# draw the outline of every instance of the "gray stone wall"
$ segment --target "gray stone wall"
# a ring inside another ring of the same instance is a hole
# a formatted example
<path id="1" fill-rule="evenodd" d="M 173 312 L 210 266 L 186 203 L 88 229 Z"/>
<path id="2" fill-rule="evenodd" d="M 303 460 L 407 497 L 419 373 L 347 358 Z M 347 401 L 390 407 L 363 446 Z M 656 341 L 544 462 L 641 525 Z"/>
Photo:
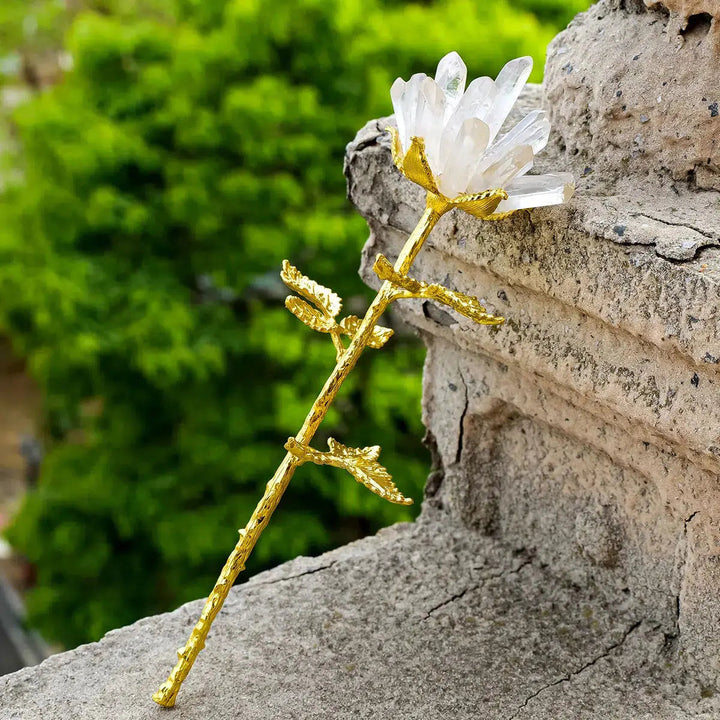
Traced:
<path id="1" fill-rule="evenodd" d="M 720 94 L 720 60 L 707 33 L 674 31 L 669 12 L 632 3 L 602 2 L 574 21 L 550 46 L 545 87 L 528 89 L 520 105 L 549 107 L 555 135 L 538 171 L 574 169 L 578 182 L 577 194 L 568 206 L 521 212 L 499 223 L 484 223 L 458 213 L 444 218 L 412 270 L 413 276 L 483 298 L 494 313 L 508 317 L 504 327 L 489 329 L 414 300 L 397 303 L 402 317 L 419 330 L 428 348 L 424 385 L 424 418 L 439 464 L 428 490 L 426 508 L 533 555 L 561 579 L 596 591 L 618 607 L 631 604 L 663 632 L 677 659 L 708 683 L 717 684 L 720 667 L 720 254 L 720 196 L 717 191 L 720 121 L 708 108 Z M 370 268 L 377 251 L 393 259 L 422 209 L 423 195 L 393 169 L 384 128 L 391 118 L 367 125 L 347 151 L 350 197 L 369 222 L 372 234 L 365 251 L 363 278 L 377 285 Z"/>

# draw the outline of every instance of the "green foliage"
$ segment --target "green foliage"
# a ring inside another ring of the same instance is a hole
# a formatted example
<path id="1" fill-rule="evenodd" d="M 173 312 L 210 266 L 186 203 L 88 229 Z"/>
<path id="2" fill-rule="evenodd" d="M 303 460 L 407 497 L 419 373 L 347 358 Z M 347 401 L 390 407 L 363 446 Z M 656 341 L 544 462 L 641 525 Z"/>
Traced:
<path id="1" fill-rule="evenodd" d="M 49 637 L 69 645 L 96 638 L 108 629 L 206 594 L 278 462 L 335 361 L 329 338 L 311 333 L 284 309 L 278 274 L 283 257 L 345 298 L 347 305 L 364 307 L 369 296 L 355 274 L 366 227 L 344 198 L 343 147 L 368 118 L 391 113 L 388 90 L 394 77 L 431 68 L 450 49 L 460 50 L 472 75 L 495 73 L 510 56 L 533 54 L 540 79 L 544 47 L 556 30 L 504 1 L 445 0 L 420 6 L 377 0 L 161 0 L 128 3 L 105 0 L 75 17 L 67 41 L 75 66 L 60 84 L 19 109 L 13 117 L 22 152 L 15 159 L 22 176 L 0 195 L 0 321 L 44 389 L 48 453 L 39 486 L 29 494 L 10 532 L 11 541 L 38 566 L 38 587 L 29 596 L 30 619 Z M 383 460 L 404 493 L 419 499 L 428 461 L 420 446 L 420 376 L 423 352 L 415 340 L 400 336 L 381 351 L 367 350 L 313 444 L 322 450 L 328 435 L 359 446 L 383 442 Z M 385 503 L 339 470 L 305 464 L 299 471 L 251 560 L 250 572 L 300 553 L 315 553 L 391 522 L 410 519 L 414 511 Z"/>
<path id="2" fill-rule="evenodd" d="M 556 24 L 560 30 L 571 20 L 574 15 L 587 9 L 590 4 L 587 0 L 514 0 L 513 6 L 532 13 L 540 20 Z"/>
<path id="3" fill-rule="evenodd" d="M 63 3 L 56 0 L 4 0 L 0 12 L 0 57 L 11 51 L 23 50 L 30 45 L 36 53 L 56 48 L 58 35 L 65 30 L 67 14 Z"/>

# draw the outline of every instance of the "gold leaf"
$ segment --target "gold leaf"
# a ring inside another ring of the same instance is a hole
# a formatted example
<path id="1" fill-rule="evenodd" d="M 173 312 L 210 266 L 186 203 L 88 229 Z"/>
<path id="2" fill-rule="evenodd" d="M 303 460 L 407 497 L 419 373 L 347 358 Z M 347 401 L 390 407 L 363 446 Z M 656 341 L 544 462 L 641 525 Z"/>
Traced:
<path id="1" fill-rule="evenodd" d="M 389 501 L 398 504 L 409 505 L 413 502 L 411 498 L 406 498 L 398 489 L 392 480 L 390 473 L 377 461 L 380 451 L 380 446 L 373 446 L 362 448 L 350 448 L 330 438 L 328 442 L 332 455 L 343 460 L 343 465 L 356 479 L 372 492 Z"/>
<path id="2" fill-rule="evenodd" d="M 437 284 L 428 284 L 398 273 L 383 255 L 379 253 L 372 268 L 379 278 L 390 282 L 402 291 L 397 297 L 412 298 L 421 298 L 437 301 L 452 308 L 459 313 L 480 324 L 489 325 L 501 325 L 504 321 L 504 317 L 490 315 L 476 297 L 454 291 Z"/>
<path id="3" fill-rule="evenodd" d="M 412 499 L 404 497 L 394 483 L 390 474 L 377 460 L 380 452 L 380 446 L 373 446 L 362 448 L 349 448 L 331 438 L 328 441 L 332 456 L 340 461 L 342 466 L 355 477 L 355 479 L 374 493 L 393 503 L 408 505 L 412 503 Z"/>
<path id="4" fill-rule="evenodd" d="M 332 454 L 337 457 L 348 458 L 356 458 L 361 457 L 370 461 L 376 461 L 381 451 L 381 446 L 377 445 L 360 448 L 353 448 L 345 445 L 331 437 L 328 440 L 328 445 Z"/>
<path id="5" fill-rule="evenodd" d="M 436 289 L 439 291 L 433 294 L 433 299 L 437 300 L 451 307 L 461 314 L 479 324 L 488 325 L 499 325 L 504 322 L 504 318 L 487 313 L 486 308 L 481 305 L 478 298 L 449 290 L 440 286 L 430 286 L 431 289 Z"/>
<path id="6" fill-rule="evenodd" d="M 367 345 L 372 348 L 377 349 L 381 349 L 394 333 L 392 329 L 377 325 L 373 329 L 372 334 L 368 341 Z M 346 334 L 352 339 L 355 335 L 361 323 L 361 319 L 354 315 L 346 316 L 340 323 L 339 326 L 345 334 Z"/>
<path id="7" fill-rule="evenodd" d="M 331 438 L 327 439 L 330 452 L 322 452 L 301 443 L 291 436 L 285 444 L 285 449 L 293 455 L 299 464 L 309 461 L 323 465 L 329 465 L 345 469 L 362 484 L 374 493 L 391 502 L 398 504 L 409 505 L 413 503 L 412 499 L 404 496 L 395 485 L 389 472 L 377 461 L 380 451 L 380 446 L 372 446 L 361 448 L 350 448 Z"/>
<path id="8" fill-rule="evenodd" d="M 284 259 L 281 274 L 282 281 L 291 289 L 318 306 L 328 318 L 334 318 L 340 311 L 342 307 L 342 299 L 329 288 L 323 286 L 304 275 L 288 261 Z"/>
<path id="9" fill-rule="evenodd" d="M 289 311 L 310 328 L 320 332 L 329 333 L 337 326 L 332 318 L 328 318 L 319 310 L 313 307 L 303 300 L 295 296 L 288 296 L 285 301 L 285 305 Z"/>

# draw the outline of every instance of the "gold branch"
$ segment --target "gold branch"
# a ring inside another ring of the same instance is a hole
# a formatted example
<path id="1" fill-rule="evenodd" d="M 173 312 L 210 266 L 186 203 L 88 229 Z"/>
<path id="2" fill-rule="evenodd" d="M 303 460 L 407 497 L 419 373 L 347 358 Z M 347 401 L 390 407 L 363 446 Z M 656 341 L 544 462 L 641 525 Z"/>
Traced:
<path id="1" fill-rule="evenodd" d="M 342 302 L 336 294 L 306 277 L 286 261 L 283 265 L 282 278 L 289 287 L 302 297 L 289 301 L 288 308 L 302 320 L 322 331 L 332 326 L 329 332 L 338 351 L 337 363 L 324 385 L 296 436 L 287 442 L 288 452 L 266 487 L 264 493 L 226 562 L 185 645 L 178 653 L 178 659 L 167 680 L 152 697 L 154 701 L 167 708 L 174 705 L 180 688 L 205 644 L 212 624 L 228 595 L 231 588 L 283 495 L 298 465 L 308 459 L 345 468 L 372 491 L 393 502 L 408 504 L 412 502 L 398 491 L 386 469 L 377 462 L 379 447 L 353 449 L 330 440 L 330 453 L 321 453 L 309 448 L 309 444 L 346 378 L 354 367 L 365 347 L 381 347 L 392 331 L 376 326 L 381 315 L 396 296 L 397 289 L 391 282 L 385 282 L 368 309 L 362 322 L 351 316 L 338 323 L 334 320 L 340 311 Z M 429 234 L 443 213 L 450 209 L 450 205 L 429 194 L 427 208 L 401 251 L 394 270 L 401 276 L 406 274 Z M 352 337 L 348 347 L 344 348 L 340 339 L 341 332 Z"/>
<path id="2" fill-rule="evenodd" d="M 423 298 L 437 301 L 452 308 L 461 314 L 480 324 L 487 325 L 501 325 L 505 318 L 487 313 L 486 308 L 481 305 L 477 297 L 470 296 L 449 289 L 437 284 L 429 284 L 409 277 L 395 271 L 387 258 L 379 253 L 373 266 L 373 270 L 380 279 L 391 283 L 398 289 L 393 299 L 408 298 Z"/>
<path id="3" fill-rule="evenodd" d="M 380 446 L 370 446 L 362 448 L 353 448 L 345 446 L 332 438 L 328 439 L 329 452 L 322 452 L 300 443 L 294 438 L 289 438 L 284 448 L 295 458 L 298 465 L 308 461 L 321 465 L 329 465 L 347 470 L 358 481 L 374 493 L 391 502 L 398 504 L 409 505 L 413 503 L 412 498 L 407 498 L 398 490 L 386 468 L 377 461 L 380 451 Z"/>

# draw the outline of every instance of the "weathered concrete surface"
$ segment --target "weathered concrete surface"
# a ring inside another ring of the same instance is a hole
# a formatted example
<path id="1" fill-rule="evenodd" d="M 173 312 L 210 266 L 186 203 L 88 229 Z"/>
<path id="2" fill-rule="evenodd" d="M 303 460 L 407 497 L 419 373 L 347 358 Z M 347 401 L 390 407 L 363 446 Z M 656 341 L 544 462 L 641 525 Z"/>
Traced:
<path id="1" fill-rule="evenodd" d="M 672 13 L 656 2 L 650 10 L 639 0 L 603 0 L 571 22 L 569 28 L 557 36 L 549 46 L 544 82 L 552 124 L 568 151 L 568 158 L 579 175 L 587 168 L 594 173 L 597 184 L 634 193 L 639 179 L 656 176 L 666 187 L 673 181 L 690 179 L 694 187 L 720 189 L 720 49 L 717 42 L 719 6 L 717 0 L 681 3 L 676 0 L 666 2 Z M 691 7 L 699 12 L 688 17 Z"/>
<path id="2" fill-rule="evenodd" d="M 668 666 L 674 658 L 659 625 L 646 623 L 631 602 L 609 606 L 591 590 L 552 579 L 538 558 L 450 524 L 430 507 L 423 520 L 413 525 L 400 525 L 316 559 L 300 558 L 234 589 L 173 711 L 155 707 L 150 698 L 200 611 L 199 602 L 108 634 L 100 643 L 83 646 L 0 680 L 0 719 L 5 720 L 99 720 L 141 720 L 171 717 L 175 720 L 219 720 L 307 718 L 438 718 L 504 720 L 608 718 L 634 720 L 675 720 L 716 717 L 720 706 L 699 683 L 676 684 Z"/>
<path id="3" fill-rule="evenodd" d="M 600 79 L 606 66 L 633 40 L 637 53 L 648 53 L 658 82 L 686 67 L 676 57 L 663 64 L 662 53 L 669 54 L 667 15 L 645 9 L 641 3 L 601 2 L 554 41 L 544 102 L 554 104 L 556 138 L 536 167 L 539 172 L 576 167 L 579 191 L 569 205 L 520 213 L 499 223 L 485 223 L 456 212 L 442 219 L 410 274 L 484 299 L 491 310 L 508 318 L 504 327 L 488 329 L 427 303 L 400 301 L 397 308 L 405 320 L 419 329 L 429 349 L 425 372 L 425 421 L 436 448 L 438 468 L 428 489 L 431 502 L 453 521 L 517 547 L 531 548 L 558 578 L 590 588 L 612 605 L 630 602 L 646 621 L 662 629 L 681 669 L 713 689 L 720 686 L 720 249 L 720 193 L 698 187 L 694 137 L 673 141 L 660 122 L 648 128 L 646 154 L 630 157 L 620 131 L 630 119 L 602 109 L 611 101 Z M 403 179 L 392 165 L 383 120 L 369 123 L 348 148 L 347 171 L 351 198 L 366 218 L 373 233 L 365 249 L 363 276 L 377 286 L 370 267 L 378 251 L 394 259 L 421 212 L 424 192 Z M 695 109 L 678 94 L 664 117 L 709 146 L 701 151 L 715 153 L 718 119 L 707 114 L 716 135 L 700 130 Z M 649 82 L 650 67 L 635 71 L 630 57 L 613 83 Z M 579 64 L 560 79 L 558 47 Z M 537 106 L 543 99 L 540 88 L 528 90 L 520 105 Z M 710 79 L 707 56 L 697 76 Z M 720 61 L 715 57 L 712 67 L 716 84 Z M 596 30 L 598 48 L 587 42 Z"/>
<path id="4" fill-rule="evenodd" d="M 645 6 L 653 8 L 662 7 L 670 13 L 668 25 L 672 34 L 683 35 L 694 30 L 699 27 L 706 28 L 715 44 L 716 51 L 720 52 L 720 2 L 716 0 L 644 0 Z"/>

